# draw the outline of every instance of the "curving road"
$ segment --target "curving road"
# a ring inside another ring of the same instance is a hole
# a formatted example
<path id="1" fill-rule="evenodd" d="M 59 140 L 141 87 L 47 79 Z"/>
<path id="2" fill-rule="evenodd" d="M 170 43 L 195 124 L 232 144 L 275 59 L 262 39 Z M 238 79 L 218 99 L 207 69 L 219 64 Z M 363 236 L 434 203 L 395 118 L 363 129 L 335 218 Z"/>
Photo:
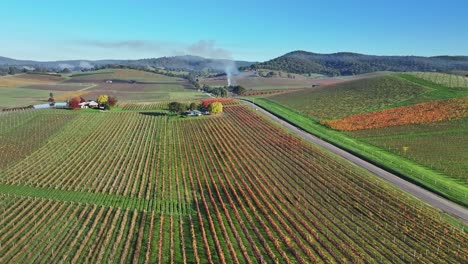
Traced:
<path id="1" fill-rule="evenodd" d="M 462 206 L 452 202 L 425 189 L 419 186 L 405 180 L 366 161 L 327 142 L 322 140 L 303 130 L 283 120 L 257 105 L 247 101 L 242 100 L 243 103 L 254 108 L 259 112 L 270 118 L 273 121 L 281 125 L 307 141 L 319 145 L 336 154 L 384 179 L 401 189 L 425 202 L 430 205 L 440 210 L 461 220 L 466 224 L 468 224 L 468 209 Z"/>

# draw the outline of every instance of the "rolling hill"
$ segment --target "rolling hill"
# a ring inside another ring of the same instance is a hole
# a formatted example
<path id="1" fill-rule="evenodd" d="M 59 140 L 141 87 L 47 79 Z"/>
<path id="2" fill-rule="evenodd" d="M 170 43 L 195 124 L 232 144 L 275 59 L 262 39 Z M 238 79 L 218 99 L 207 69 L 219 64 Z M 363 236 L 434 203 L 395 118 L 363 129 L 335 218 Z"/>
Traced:
<path id="1" fill-rule="evenodd" d="M 249 68 L 256 69 L 265 69 L 278 70 L 301 74 L 314 73 L 326 74 L 331 76 L 360 74 L 378 71 L 395 71 L 402 72 L 411 71 L 440 72 L 461 71 L 468 70 L 468 56 L 439 56 L 431 57 L 409 56 L 378 56 L 344 52 L 329 54 L 321 54 L 304 51 L 293 51 L 277 58 L 264 62 L 253 65 Z"/>
<path id="2" fill-rule="evenodd" d="M 254 62 L 228 60 L 224 59 L 212 59 L 188 55 L 183 56 L 163 57 L 132 60 L 77 60 L 55 61 L 44 61 L 18 60 L 0 56 L 0 67 L 10 66 L 21 67 L 41 67 L 57 69 L 69 68 L 70 69 L 84 69 L 107 64 L 116 64 L 130 66 L 148 66 L 173 70 L 190 71 L 206 71 L 223 72 L 226 67 L 229 66 L 234 65 L 234 67 L 245 67 L 254 64 Z"/>

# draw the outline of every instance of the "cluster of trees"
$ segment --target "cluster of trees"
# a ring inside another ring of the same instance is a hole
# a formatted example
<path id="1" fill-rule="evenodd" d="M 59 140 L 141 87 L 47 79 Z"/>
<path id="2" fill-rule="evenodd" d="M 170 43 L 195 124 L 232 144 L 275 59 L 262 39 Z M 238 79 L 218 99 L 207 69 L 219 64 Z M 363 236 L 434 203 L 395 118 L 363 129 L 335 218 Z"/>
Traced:
<path id="1" fill-rule="evenodd" d="M 30 72 L 30 70 L 28 70 L 25 68 L 20 68 L 13 66 L 2 66 L 4 67 L 0 67 L 0 76 L 10 75 L 14 75 L 14 74 Z"/>
<path id="2" fill-rule="evenodd" d="M 101 107 L 105 109 L 105 110 L 109 110 L 110 108 L 115 106 L 117 103 L 117 98 L 113 96 L 103 95 L 99 95 L 97 98 L 96 102 L 100 105 L 98 106 Z"/>
<path id="3" fill-rule="evenodd" d="M 205 84 L 204 86 L 203 84 L 203 91 L 209 93 L 210 93 L 216 96 L 217 97 L 226 97 L 228 93 L 227 89 L 223 87 L 212 87 Z"/>
<path id="4" fill-rule="evenodd" d="M 206 110 L 213 114 L 221 113 L 223 110 L 223 106 L 221 102 L 217 102 L 215 101 L 213 102 L 198 104 L 194 102 L 188 104 L 177 102 L 172 102 L 168 104 L 168 108 L 170 112 L 176 113 L 179 114 L 185 112 L 189 110 Z"/>
<path id="5" fill-rule="evenodd" d="M 187 111 L 188 110 L 196 110 L 201 108 L 201 105 L 197 104 L 193 102 L 189 104 L 182 103 L 178 102 L 171 102 L 170 104 L 169 102 L 168 108 L 170 112 L 178 113 L 182 113 Z"/>
<path id="6" fill-rule="evenodd" d="M 248 90 L 244 87 L 239 85 L 230 86 L 218 87 L 212 87 L 205 84 L 203 87 L 203 91 L 210 93 L 216 96 L 217 97 L 227 97 L 229 91 L 230 92 L 231 92 L 238 95 L 242 95 Z"/>
<path id="7" fill-rule="evenodd" d="M 245 87 L 238 85 L 234 85 L 236 86 L 230 86 L 228 87 L 229 91 L 238 95 L 244 95 L 247 90 Z"/>

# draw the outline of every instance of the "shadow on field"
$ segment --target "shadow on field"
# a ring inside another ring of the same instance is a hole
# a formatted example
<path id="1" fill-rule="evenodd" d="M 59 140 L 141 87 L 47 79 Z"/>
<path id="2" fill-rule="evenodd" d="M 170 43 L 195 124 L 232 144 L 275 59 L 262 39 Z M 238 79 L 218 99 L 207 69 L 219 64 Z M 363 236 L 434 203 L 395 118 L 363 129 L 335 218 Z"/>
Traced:
<path id="1" fill-rule="evenodd" d="M 167 113 L 159 112 L 139 112 L 139 114 L 150 116 L 165 116 L 169 115 Z"/>

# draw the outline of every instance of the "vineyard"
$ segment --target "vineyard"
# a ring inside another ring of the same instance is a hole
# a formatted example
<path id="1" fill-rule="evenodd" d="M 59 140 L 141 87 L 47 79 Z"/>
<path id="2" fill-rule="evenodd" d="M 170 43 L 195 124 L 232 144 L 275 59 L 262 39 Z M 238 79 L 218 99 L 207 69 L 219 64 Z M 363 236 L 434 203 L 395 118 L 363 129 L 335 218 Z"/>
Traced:
<path id="1" fill-rule="evenodd" d="M 168 106 L 171 101 L 162 101 L 158 102 L 138 103 L 127 102 L 120 104 L 119 103 L 119 107 L 122 107 L 123 110 L 132 111 L 142 111 L 163 110 L 167 110 Z M 189 104 L 192 102 L 198 102 L 196 101 L 182 101 L 181 103 Z"/>
<path id="2" fill-rule="evenodd" d="M 274 95 L 268 98 L 287 107 L 318 120 L 331 119 L 336 119 L 356 114 L 372 112 L 392 107 L 396 104 L 400 103 L 412 98 L 418 97 L 430 90 L 423 86 L 392 76 L 376 76 L 378 77 L 366 78 L 327 86 L 323 86 L 316 89 L 308 89 L 284 94 Z"/>
<path id="3" fill-rule="evenodd" d="M 436 101 L 388 109 L 374 112 L 355 115 L 335 120 L 324 120 L 322 123 L 334 129 L 345 131 L 353 131 L 367 129 L 372 129 L 386 127 L 437 122 L 439 121 L 450 120 L 468 117 L 468 97 L 458 99 L 454 99 L 445 101 Z"/>
<path id="4" fill-rule="evenodd" d="M 188 119 L 143 114 L 135 111 L 100 113 L 67 113 L 62 115 L 46 111 L 35 123 L 35 114 L 27 113 L 28 121 L 17 113 L 2 113 L 0 120 L 2 138 L 13 138 L 12 133 L 34 134 L 39 143 L 19 159 L 8 163 L 0 173 L 0 263 L 57 263 L 61 262 L 88 263 L 249 263 L 374 262 L 466 263 L 468 259 L 468 236 L 461 225 L 451 224 L 439 212 L 364 171 L 319 148 L 306 143 L 234 101 L 220 118 Z M 54 128 L 43 128 L 39 124 L 46 126 L 56 121 Z"/>
<path id="5" fill-rule="evenodd" d="M 461 183 L 468 185 L 468 163 L 465 161 L 468 156 L 468 139 L 466 136 L 468 132 L 468 118 L 464 118 L 450 121 L 444 121 L 426 124 L 420 124 L 390 127 L 375 129 L 347 132 L 347 134 L 360 140 L 380 147 L 394 153 L 411 159 L 429 168 L 433 169 L 460 180 Z"/>
<path id="6" fill-rule="evenodd" d="M 413 75 L 424 80 L 428 81 L 448 87 L 455 88 L 468 88 L 468 77 L 464 76 L 442 73 L 420 72 L 416 72 L 414 73 L 410 73 Z"/>

